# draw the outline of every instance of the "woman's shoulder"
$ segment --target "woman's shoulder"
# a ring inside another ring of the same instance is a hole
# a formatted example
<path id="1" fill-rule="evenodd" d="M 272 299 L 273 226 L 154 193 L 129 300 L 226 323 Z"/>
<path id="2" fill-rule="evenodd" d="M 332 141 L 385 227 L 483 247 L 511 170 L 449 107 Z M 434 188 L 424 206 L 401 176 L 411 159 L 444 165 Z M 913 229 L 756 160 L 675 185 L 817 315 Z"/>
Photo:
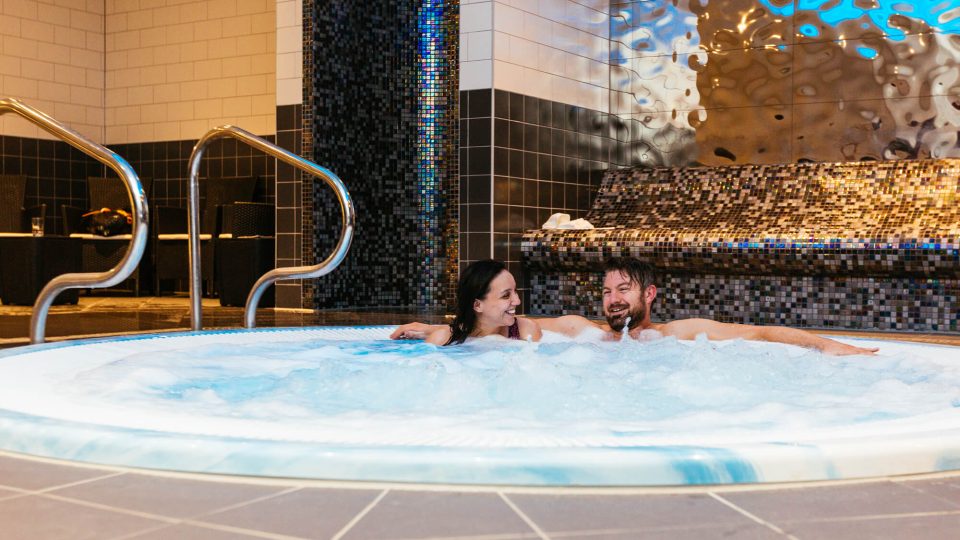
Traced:
<path id="1" fill-rule="evenodd" d="M 524 340 L 531 339 L 534 341 L 539 341 L 542 336 L 542 331 L 540 325 L 535 321 L 525 317 L 517 317 L 520 338 Z"/>
<path id="2" fill-rule="evenodd" d="M 426 343 L 442 346 L 448 342 L 452 334 L 452 330 L 449 326 L 445 326 L 431 333 L 425 340 Z"/>

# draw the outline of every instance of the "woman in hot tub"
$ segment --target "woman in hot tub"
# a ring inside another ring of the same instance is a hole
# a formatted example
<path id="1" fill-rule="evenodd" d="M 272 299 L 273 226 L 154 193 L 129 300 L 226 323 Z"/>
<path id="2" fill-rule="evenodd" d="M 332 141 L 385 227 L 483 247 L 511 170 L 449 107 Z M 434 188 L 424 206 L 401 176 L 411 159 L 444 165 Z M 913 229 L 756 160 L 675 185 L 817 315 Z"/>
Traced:
<path id="1" fill-rule="evenodd" d="M 457 303 L 455 317 L 451 324 L 434 332 L 426 339 L 427 343 L 443 346 L 463 343 L 466 339 L 496 335 L 511 339 L 538 341 L 542 338 L 541 327 L 535 322 L 526 318 L 517 317 L 516 310 L 521 302 L 516 290 L 516 281 L 503 263 L 495 260 L 482 260 L 470 264 L 463 272 L 459 281 Z"/>

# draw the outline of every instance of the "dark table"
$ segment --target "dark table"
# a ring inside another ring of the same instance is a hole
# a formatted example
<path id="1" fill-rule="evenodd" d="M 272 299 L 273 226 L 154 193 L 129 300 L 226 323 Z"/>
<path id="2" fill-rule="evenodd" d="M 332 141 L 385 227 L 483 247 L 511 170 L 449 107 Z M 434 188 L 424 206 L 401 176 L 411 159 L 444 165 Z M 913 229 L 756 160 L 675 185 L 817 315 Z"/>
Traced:
<path id="1" fill-rule="evenodd" d="M 251 289 L 259 277 L 274 268 L 274 256 L 275 242 L 273 237 L 217 238 L 215 252 L 216 279 L 221 306 L 244 306 Z M 258 307 L 274 307 L 274 286 L 270 286 L 264 293 Z"/>
<path id="2" fill-rule="evenodd" d="M 51 236 L 32 236 L 0 237 L 0 300 L 6 305 L 33 305 L 42 289 L 50 280 L 61 274 L 81 271 L 81 241 L 67 237 L 49 235 Z M 76 304 L 78 300 L 78 289 L 68 289 L 57 296 L 54 300 L 53 304 Z"/>

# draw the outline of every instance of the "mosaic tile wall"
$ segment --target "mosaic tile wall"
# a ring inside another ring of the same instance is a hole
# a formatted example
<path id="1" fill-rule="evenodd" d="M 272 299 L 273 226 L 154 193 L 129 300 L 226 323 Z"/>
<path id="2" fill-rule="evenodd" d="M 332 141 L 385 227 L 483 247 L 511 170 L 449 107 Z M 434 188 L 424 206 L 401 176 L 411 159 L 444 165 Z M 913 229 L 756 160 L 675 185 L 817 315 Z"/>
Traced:
<path id="1" fill-rule="evenodd" d="M 460 149 L 461 267 L 477 260 L 492 257 L 506 262 L 520 286 L 524 307 L 529 299 L 525 270 L 521 262 L 520 241 L 523 231 L 537 227 L 555 212 L 569 213 L 573 218 L 583 217 L 589 209 L 605 171 L 618 160 L 609 115 L 601 112 L 500 90 L 483 89 L 461 92 Z"/>
<path id="2" fill-rule="evenodd" d="M 743 276 L 707 274 L 666 273 L 660 277 L 657 298 L 651 312 L 654 322 L 701 317 L 732 323 L 817 328 L 950 332 L 959 332 L 958 313 L 960 309 L 960 279 L 852 277 L 842 279 L 808 276 Z M 602 272 L 556 272 L 544 271 L 531 274 L 531 287 L 542 294 L 533 295 L 531 312 L 538 315 L 578 314 L 602 319 L 601 298 Z"/>
<path id="3" fill-rule="evenodd" d="M 643 166 L 816 161 L 845 161 L 959 156 L 960 80 L 956 76 L 960 62 L 960 12 L 955 1 L 883 2 L 763 0 L 612 0 L 611 5 L 611 111 L 629 125 L 628 163 Z"/>
<path id="4" fill-rule="evenodd" d="M 352 247 L 340 269 L 304 289 L 316 308 L 377 306 L 444 306 L 448 289 L 456 270 L 447 263 L 456 256 L 455 215 L 446 203 L 455 204 L 457 193 L 455 152 L 450 151 L 457 135 L 455 95 L 457 60 L 456 48 L 458 1 L 396 0 L 371 4 L 342 1 L 304 3 L 308 37 L 305 41 L 305 68 L 304 133 L 312 140 L 302 149 L 318 163 L 336 172 L 348 187 L 357 210 L 357 224 Z M 324 259 L 336 243 L 341 228 L 339 206 L 327 187 L 304 184 L 304 235 L 314 242 L 304 254 L 305 264 Z"/>
<path id="5" fill-rule="evenodd" d="M 781 323 L 788 318 L 793 325 L 955 331 L 960 307 L 957 284 L 960 279 L 960 160 L 901 161 L 621 170 L 608 175 L 587 219 L 600 229 L 585 231 L 531 231 L 523 236 L 524 261 L 533 274 L 532 311 L 541 315 L 574 312 L 597 315 L 600 296 L 596 271 L 607 257 L 631 255 L 653 263 L 667 273 L 662 315 L 667 319 L 698 316 L 743 322 Z M 858 299 L 862 304 L 852 304 L 846 299 Z"/>
<path id="6" fill-rule="evenodd" d="M 313 144 L 314 104 L 313 86 L 314 56 L 314 28 L 317 22 L 314 13 L 314 0 L 302 0 L 302 38 L 301 49 L 303 58 L 302 73 L 302 92 L 300 129 L 301 137 L 301 155 L 307 157 L 314 156 Z M 316 227 L 314 217 L 316 209 L 315 198 L 316 187 L 312 182 L 302 182 L 302 176 L 295 172 L 292 181 L 292 186 L 300 192 L 299 206 L 302 211 L 299 230 L 301 234 L 300 241 L 300 256 L 298 264 L 303 265 L 314 264 L 314 254 L 317 242 L 315 231 Z M 317 280 L 300 280 L 300 297 L 297 303 L 290 303 L 280 289 L 277 290 L 277 305 L 313 309 L 317 304 L 315 297 Z M 288 281 L 284 283 L 288 287 L 295 287 L 298 283 L 294 281 Z"/>

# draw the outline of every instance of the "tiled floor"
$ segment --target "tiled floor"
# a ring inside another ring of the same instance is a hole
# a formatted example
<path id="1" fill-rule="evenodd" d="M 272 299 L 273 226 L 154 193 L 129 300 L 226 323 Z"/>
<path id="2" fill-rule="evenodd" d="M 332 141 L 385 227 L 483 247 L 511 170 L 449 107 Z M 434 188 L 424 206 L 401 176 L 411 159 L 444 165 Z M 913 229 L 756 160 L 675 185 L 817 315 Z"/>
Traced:
<path id="1" fill-rule="evenodd" d="M 960 528 L 960 475 L 891 479 L 856 483 L 704 489 L 572 489 L 474 488 L 451 486 L 386 485 L 309 482 L 278 479 L 256 480 L 226 477 L 156 473 L 64 463 L 0 453 L 0 537 L 7 539 L 210 539 L 233 538 L 442 539 L 455 538 L 479 540 L 537 539 L 728 538 L 955 538 Z"/>
<path id="2" fill-rule="evenodd" d="M 122 469 L 48 460 L 0 452 L 0 539 L 225 539 L 232 538 L 441 539 L 504 540 L 514 539 L 755 538 L 960 538 L 960 474 L 883 479 L 861 482 L 707 488 L 585 489 L 541 489 L 321 482 L 182 474 Z M 79 306 L 54 307 L 47 327 L 49 336 L 58 336 L 188 329 L 187 298 L 133 298 L 83 297 Z M 394 324 L 411 320 L 442 321 L 442 315 L 401 310 L 307 313 L 260 310 L 258 326 Z M 0 347 L 26 344 L 30 308 L 0 306 Z M 205 327 L 240 327 L 242 308 L 219 308 L 216 301 L 204 300 Z M 958 345 L 960 336 L 884 335 Z"/>
<path id="3" fill-rule="evenodd" d="M 50 310 L 46 330 L 47 337 L 51 340 L 98 335 L 165 331 L 190 329 L 189 298 L 181 295 L 160 297 L 129 297 L 81 296 L 78 305 L 53 306 Z M 257 327 L 298 327 L 316 325 L 364 325 L 397 324 L 411 321 L 440 322 L 444 320 L 443 314 L 405 309 L 310 312 L 287 310 L 260 309 L 257 313 Z M 28 344 L 31 306 L 0 306 L 0 347 Z M 203 298 L 202 303 L 202 320 L 204 329 L 221 328 L 242 328 L 244 311 L 242 307 L 221 307 L 217 299 Z"/>
<path id="4" fill-rule="evenodd" d="M 53 306 L 50 310 L 46 330 L 49 340 L 97 335 L 184 330 L 190 329 L 189 299 L 184 295 L 159 297 L 135 297 L 81 296 L 78 305 Z M 319 325 L 388 325 L 414 321 L 440 323 L 446 319 L 443 314 L 409 309 L 366 309 L 362 310 L 309 312 L 288 310 L 259 309 L 257 313 L 257 327 L 297 327 Z M 0 306 L 0 347 L 28 344 L 31 306 Z M 202 302 L 203 328 L 242 328 L 243 307 L 221 307 L 217 299 L 204 298 Z M 858 336 L 925 342 L 960 346 L 960 334 L 930 334 L 879 332 L 856 332 Z M 822 334 L 851 334 L 851 332 L 816 330 Z"/>

